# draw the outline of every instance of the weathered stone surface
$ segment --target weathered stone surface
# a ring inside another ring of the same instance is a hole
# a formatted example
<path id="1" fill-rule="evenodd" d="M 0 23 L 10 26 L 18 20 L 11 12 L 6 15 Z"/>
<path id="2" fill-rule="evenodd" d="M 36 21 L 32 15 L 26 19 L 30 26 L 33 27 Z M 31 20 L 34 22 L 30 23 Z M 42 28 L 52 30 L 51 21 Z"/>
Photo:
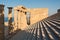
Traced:
<path id="1" fill-rule="evenodd" d="M 12 31 L 12 27 L 13 29 L 12 24 L 12 7 L 8 7 L 8 11 L 9 9 L 8 14 L 8 33 L 9 35 Z"/>
<path id="2" fill-rule="evenodd" d="M 4 40 L 4 5 L 0 4 L 0 40 Z"/>
<path id="3" fill-rule="evenodd" d="M 30 25 L 31 25 L 47 17 L 48 17 L 48 9 L 46 8 L 31 8 L 33 9 L 29 8 L 25 8 L 24 6 L 18 6 L 14 8 L 14 25 L 17 25 L 15 26 L 19 28 L 17 29 L 22 29 L 23 30 L 28 26 L 27 23 L 26 16 L 28 15 L 24 14 L 28 12 L 30 13 Z"/>
<path id="4" fill-rule="evenodd" d="M 30 18 L 31 21 L 31 24 L 33 24 L 47 17 L 48 17 L 48 9 L 46 8 L 32 8 L 34 9 L 30 9 L 31 20 Z"/>

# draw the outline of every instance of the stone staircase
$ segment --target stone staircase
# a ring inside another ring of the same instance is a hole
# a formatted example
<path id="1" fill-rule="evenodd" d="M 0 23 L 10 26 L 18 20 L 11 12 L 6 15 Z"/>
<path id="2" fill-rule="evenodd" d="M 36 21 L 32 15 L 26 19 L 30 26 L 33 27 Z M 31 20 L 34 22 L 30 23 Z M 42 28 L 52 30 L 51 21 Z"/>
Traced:
<path id="1" fill-rule="evenodd" d="M 60 40 L 60 13 L 58 13 L 56 14 L 51 16 L 40 21 L 30 26 L 28 26 L 28 28 L 24 30 L 22 30 L 15 35 L 10 39 L 8 40 Z"/>

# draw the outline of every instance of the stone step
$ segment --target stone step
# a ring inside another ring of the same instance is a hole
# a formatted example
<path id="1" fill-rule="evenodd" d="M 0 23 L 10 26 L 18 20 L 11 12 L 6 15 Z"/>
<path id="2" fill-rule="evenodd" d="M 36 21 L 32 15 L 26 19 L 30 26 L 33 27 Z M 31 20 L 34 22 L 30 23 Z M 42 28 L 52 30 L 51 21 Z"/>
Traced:
<path id="1" fill-rule="evenodd" d="M 35 30 L 35 27 L 31 32 L 29 38 L 28 36 L 27 40 L 32 40 L 33 35 Z"/>
<path id="2" fill-rule="evenodd" d="M 55 36 L 56 34 L 59 39 L 60 37 L 60 33 L 55 30 L 49 23 L 44 21 L 52 31 L 53 32 L 54 32 Z"/>
<path id="3" fill-rule="evenodd" d="M 49 21 L 46 21 L 49 23 L 59 29 L 60 29 L 60 27 L 57 25 Z"/>
<path id="4" fill-rule="evenodd" d="M 46 37 L 44 31 L 42 24 L 40 25 L 42 34 L 43 40 L 46 40 Z"/>
<path id="5" fill-rule="evenodd" d="M 54 40 L 54 37 L 53 37 L 48 29 L 44 23 L 43 21 L 42 23 L 48 35 L 51 40 Z"/>
<path id="6" fill-rule="evenodd" d="M 60 25 L 60 20 L 43 20 L 36 23 L 35 24 L 28 27 L 25 31 L 25 34 L 24 34 L 24 31 L 23 34 L 24 36 L 22 36 L 23 39 L 22 40 L 59 40 L 60 39 L 60 32 L 58 30 L 60 30 L 60 26 L 59 26 Z M 13 37 L 12 39 L 14 39 Z M 16 36 L 15 36 L 16 39 Z M 24 37 L 24 36 L 26 36 Z"/>
<path id="7" fill-rule="evenodd" d="M 42 36 L 41 29 L 40 24 L 41 26 L 40 22 L 38 23 L 37 24 L 37 28 L 38 26 L 37 31 L 37 40 L 42 40 L 41 37 L 42 39 L 41 34 Z"/>
<path id="8" fill-rule="evenodd" d="M 55 23 L 55 21 L 53 22 L 52 20 L 47 20 L 50 21 L 48 22 L 56 30 L 60 33 L 59 29 L 60 30 L 60 24 L 56 24 L 60 22 Z M 50 23 L 49 22 L 50 22 Z"/>

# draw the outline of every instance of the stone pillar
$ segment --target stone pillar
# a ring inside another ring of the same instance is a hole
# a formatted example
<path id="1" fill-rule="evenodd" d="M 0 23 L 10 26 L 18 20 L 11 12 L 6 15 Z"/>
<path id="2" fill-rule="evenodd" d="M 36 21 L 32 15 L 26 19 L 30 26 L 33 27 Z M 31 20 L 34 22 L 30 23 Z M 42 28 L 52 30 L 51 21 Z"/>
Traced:
<path id="1" fill-rule="evenodd" d="M 30 13 L 28 12 L 26 12 L 26 17 L 27 25 L 30 25 Z"/>
<path id="2" fill-rule="evenodd" d="M 14 31 L 17 30 L 18 27 L 17 23 L 18 25 L 17 20 L 17 13 L 18 15 L 17 9 L 18 8 L 14 7 Z"/>
<path id="3" fill-rule="evenodd" d="M 17 29 L 19 29 L 21 28 L 21 14 L 20 10 L 17 10 L 17 26 L 18 24 Z"/>
<path id="4" fill-rule="evenodd" d="M 13 26 L 12 25 L 12 7 L 8 7 L 8 33 L 9 35 L 12 31 Z"/>
<path id="5" fill-rule="evenodd" d="M 4 5 L 1 5 L 0 3 L 0 40 L 4 40 Z"/>

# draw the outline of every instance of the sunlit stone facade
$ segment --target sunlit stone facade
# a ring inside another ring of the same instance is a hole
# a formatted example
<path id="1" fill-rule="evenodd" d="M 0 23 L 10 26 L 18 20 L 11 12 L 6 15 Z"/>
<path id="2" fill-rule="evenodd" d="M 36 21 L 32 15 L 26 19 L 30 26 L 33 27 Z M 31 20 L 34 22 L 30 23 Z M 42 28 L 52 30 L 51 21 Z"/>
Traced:
<path id="1" fill-rule="evenodd" d="M 18 27 L 16 28 L 24 30 L 28 25 L 27 23 L 30 22 L 29 25 L 31 25 L 47 17 L 48 17 L 48 8 L 26 8 L 23 6 L 18 6 L 14 7 L 14 24 L 15 28 Z M 30 15 L 30 18 L 28 20 L 27 16 Z M 28 15 L 26 14 L 29 13 Z"/>

